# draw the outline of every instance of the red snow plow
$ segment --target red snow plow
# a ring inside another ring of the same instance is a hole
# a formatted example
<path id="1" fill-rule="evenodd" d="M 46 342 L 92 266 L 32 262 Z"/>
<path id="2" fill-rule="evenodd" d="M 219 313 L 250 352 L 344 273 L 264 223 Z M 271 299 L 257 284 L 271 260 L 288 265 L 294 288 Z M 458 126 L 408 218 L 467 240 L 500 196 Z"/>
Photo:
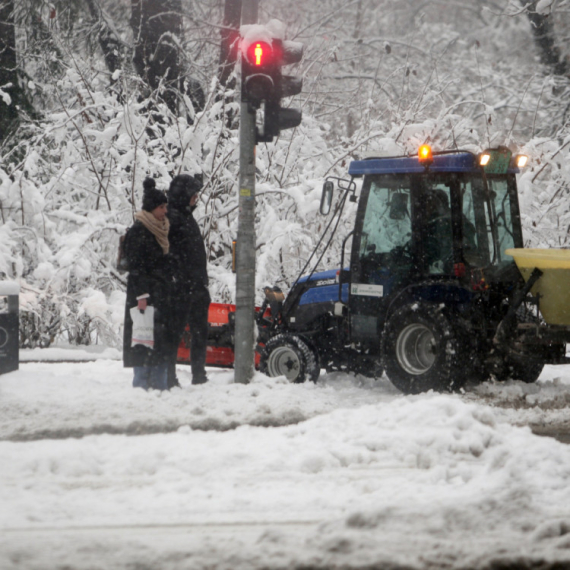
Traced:
<path id="1" fill-rule="evenodd" d="M 208 317 L 208 343 L 206 357 L 206 366 L 233 367 L 234 363 L 234 331 L 235 305 L 229 304 L 211 303 L 209 308 Z M 191 342 L 191 334 L 187 326 L 178 349 L 177 362 L 180 364 L 189 364 L 191 361 L 190 346 Z M 257 351 L 255 354 L 255 366 L 258 367 L 260 359 L 260 355 Z M 268 307 L 264 312 L 264 317 L 270 317 L 271 312 Z M 262 309 L 255 307 L 258 313 Z"/>

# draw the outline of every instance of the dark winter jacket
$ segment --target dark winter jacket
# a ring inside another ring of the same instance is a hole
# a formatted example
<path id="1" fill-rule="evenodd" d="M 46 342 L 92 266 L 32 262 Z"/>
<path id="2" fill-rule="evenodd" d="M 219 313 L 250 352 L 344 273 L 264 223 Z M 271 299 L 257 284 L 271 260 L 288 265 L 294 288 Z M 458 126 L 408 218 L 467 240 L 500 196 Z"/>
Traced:
<path id="1" fill-rule="evenodd" d="M 187 297 L 194 291 L 199 291 L 208 288 L 207 259 L 204 242 L 198 224 L 194 218 L 192 213 L 194 209 L 188 206 L 178 209 L 175 204 L 169 206 L 168 216 L 170 223 L 169 239 L 170 245 L 170 253 L 172 257 L 174 266 L 175 287 L 178 294 Z"/>
<path id="2" fill-rule="evenodd" d="M 166 332 L 173 315 L 172 304 L 172 268 L 169 254 L 165 255 L 156 238 L 140 221 L 136 221 L 126 234 L 124 249 L 129 266 L 125 315 L 123 354 L 124 363 L 125 367 L 152 365 L 157 364 L 167 359 Z M 154 349 L 150 349 L 139 345 L 131 348 L 132 331 L 131 308 L 137 306 L 137 297 L 146 293 L 150 295 L 146 302 L 155 308 L 154 338 L 155 342 Z"/>
<path id="3" fill-rule="evenodd" d="M 174 295 L 180 308 L 174 319 L 172 345 L 178 344 L 182 333 L 187 323 L 193 320 L 196 328 L 201 330 L 207 326 L 207 312 L 199 312 L 206 318 L 206 322 L 196 323 L 196 314 L 190 315 L 190 311 L 197 306 L 204 308 L 209 306 L 210 300 L 208 289 L 207 260 L 204 242 L 198 225 L 193 216 L 194 207 L 190 206 L 191 198 L 202 189 L 202 181 L 200 175 L 181 174 L 174 177 L 170 185 L 168 193 L 168 216 L 170 224 L 169 239 L 171 256 L 173 261 L 174 289 Z"/>

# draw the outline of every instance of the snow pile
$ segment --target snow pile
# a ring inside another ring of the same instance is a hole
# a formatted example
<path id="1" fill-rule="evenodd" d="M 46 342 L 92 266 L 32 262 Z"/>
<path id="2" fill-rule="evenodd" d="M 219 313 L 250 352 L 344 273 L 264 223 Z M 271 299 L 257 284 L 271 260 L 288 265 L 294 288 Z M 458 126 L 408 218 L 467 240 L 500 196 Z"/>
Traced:
<path id="1" fill-rule="evenodd" d="M 386 396 L 372 405 L 334 409 L 299 424 L 269 429 L 248 425 L 229 431 L 200 431 L 182 425 L 175 433 L 131 437 L 124 435 L 94 435 L 78 439 L 0 443 L 0 503 L 4 506 L 0 514 L 0 568 L 18 567 L 10 562 L 26 560 L 26 567 L 43 567 L 54 557 L 77 568 L 87 568 L 97 552 L 109 567 L 211 568 L 323 568 L 397 564 L 412 568 L 445 567 L 451 568 L 484 567 L 487 561 L 510 556 L 570 561 L 570 455 L 565 445 L 498 421 L 490 407 L 463 401 L 460 397 L 432 394 L 410 397 Z M 175 415 L 186 391 L 200 405 L 200 392 L 211 390 L 218 396 L 207 401 L 221 416 L 273 390 L 302 408 L 315 392 L 326 401 L 332 386 L 293 386 L 261 380 L 247 386 L 230 386 L 218 381 L 209 386 L 189 387 L 164 395 L 122 389 L 114 379 L 102 377 L 100 383 L 124 396 L 123 417 L 159 399 Z M 65 387 L 45 378 L 27 387 L 34 390 L 45 384 L 55 386 L 60 398 L 65 400 Z M 20 414 L 37 412 L 38 402 L 28 407 L 22 400 Z M 44 538 L 37 543 L 25 540 L 25 534 L 34 531 Z M 167 545 L 155 525 L 169 525 Z M 91 401 L 93 414 L 102 414 L 103 401 Z M 152 424 L 157 407 L 148 405 L 147 420 Z M 351 389 L 375 396 L 369 385 Z M 345 385 L 344 400 L 352 400 Z"/>
<path id="2" fill-rule="evenodd" d="M 104 345 L 80 346 L 75 347 L 68 345 L 57 346 L 56 345 L 49 348 L 43 348 L 25 349 L 19 351 L 19 358 L 20 362 L 60 362 L 75 361 L 79 362 L 92 361 L 101 359 L 114 360 L 122 360 L 122 352 L 115 348 L 103 346 Z"/>
<path id="3" fill-rule="evenodd" d="M 517 407 L 531 407 L 536 406 L 550 408 L 562 408 L 570 406 L 570 384 L 567 379 L 556 377 L 550 380 L 545 379 L 538 383 L 527 384 L 521 381 L 511 380 L 506 382 L 496 383 L 486 382 L 475 389 L 477 394 L 487 397 L 492 398 L 495 404 L 500 404 L 505 402 L 516 403 Z"/>
<path id="4" fill-rule="evenodd" d="M 192 387 L 189 367 L 177 367 L 182 388 L 163 393 L 132 390 L 132 369 L 123 369 L 121 361 L 101 360 L 86 363 L 21 363 L 19 372 L 0 377 L 0 439 L 28 440 L 42 438 L 65 438 L 101 433 L 124 433 L 131 434 L 171 432 L 184 425 L 197 429 L 228 430 L 244 424 L 267 426 L 276 426 L 293 424 L 340 407 L 353 407 L 400 397 L 399 392 L 385 379 L 379 381 L 350 377 L 344 374 L 329 374 L 317 384 L 291 385 L 283 379 L 270 379 L 259 373 L 250 385 L 233 384 L 233 371 L 209 369 L 210 384 Z M 54 350 L 49 353 L 64 360 L 74 360 L 74 355 L 95 358 L 96 352 Z"/>
<path id="5" fill-rule="evenodd" d="M 354 408 L 369 404 L 389 402 L 403 397 L 385 377 L 377 380 L 341 373 L 322 374 L 317 384 L 291 385 L 281 379 L 269 379 L 258 373 L 250 385 L 233 384 L 233 370 L 209 369 L 211 382 L 204 386 L 192 386 L 189 367 L 179 365 L 178 374 L 183 387 L 164 394 L 131 389 L 132 370 L 122 368 L 119 351 L 97 347 L 84 347 L 74 350 L 59 348 L 21 351 L 22 359 L 19 372 L 0 376 L 0 439 L 24 440 L 73 437 L 103 433 L 130 434 L 144 434 L 175 431 L 185 424 L 193 429 L 216 430 L 233 429 L 241 425 L 278 426 L 293 424 L 341 408 Z M 494 414 L 502 421 L 517 425 L 543 426 L 568 424 L 568 410 L 570 399 L 570 374 L 560 377 L 568 367 L 546 367 L 539 383 L 528 384 L 518 381 L 495 383 L 489 382 L 468 388 L 462 399 L 478 403 L 487 403 L 496 407 Z M 47 359 L 55 363 L 33 362 Z"/>

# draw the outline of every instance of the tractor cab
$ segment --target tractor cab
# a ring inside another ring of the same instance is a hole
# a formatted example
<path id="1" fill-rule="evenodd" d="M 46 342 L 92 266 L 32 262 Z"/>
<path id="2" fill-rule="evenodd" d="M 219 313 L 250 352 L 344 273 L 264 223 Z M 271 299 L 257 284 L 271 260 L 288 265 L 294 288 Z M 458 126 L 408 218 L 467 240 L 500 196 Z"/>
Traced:
<path id="1" fill-rule="evenodd" d="M 350 266 L 350 295 L 351 329 L 353 340 L 364 341 L 378 337 L 377 314 L 382 322 L 394 306 L 418 295 L 434 302 L 461 305 L 472 290 L 498 283 L 504 288 L 511 286 L 520 279 L 512 258 L 504 250 L 522 247 L 523 243 L 515 175 L 518 170 L 507 148 L 478 155 L 467 152 L 450 152 L 434 154 L 423 148 L 418 157 L 379 158 L 352 162 L 348 174 L 364 178 L 354 230 Z"/>

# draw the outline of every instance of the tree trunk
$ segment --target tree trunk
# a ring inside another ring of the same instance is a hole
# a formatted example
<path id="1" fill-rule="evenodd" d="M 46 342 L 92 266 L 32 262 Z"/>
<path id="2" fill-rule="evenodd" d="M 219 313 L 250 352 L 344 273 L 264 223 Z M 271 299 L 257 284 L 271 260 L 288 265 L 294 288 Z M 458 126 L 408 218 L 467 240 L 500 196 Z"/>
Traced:
<path id="1" fill-rule="evenodd" d="M 204 93 L 198 81 L 185 73 L 180 61 L 179 52 L 183 37 L 182 18 L 182 0 L 131 0 L 132 13 L 131 22 L 135 40 L 134 65 L 137 72 L 153 90 L 160 89 L 160 95 L 172 113 L 178 115 L 179 92 L 187 94 L 192 102 L 195 110 L 203 110 L 205 102 Z"/>
<path id="2" fill-rule="evenodd" d="M 161 89 L 160 95 L 172 112 L 177 115 L 177 93 L 182 76 L 178 55 L 178 48 L 182 35 L 182 9 L 181 0 L 132 0 L 132 13 L 131 24 L 135 39 L 135 51 L 133 61 L 136 71 L 147 83 L 152 90 Z"/>
<path id="3" fill-rule="evenodd" d="M 537 13 L 536 8 L 538 0 L 532 0 L 526 11 L 528 17 L 530 22 L 535 43 L 538 49 L 541 62 L 550 69 L 553 74 L 558 75 L 568 75 L 570 71 L 568 63 L 562 56 L 560 51 L 555 42 L 555 32 L 553 24 L 549 14 Z M 520 0 L 524 7 L 528 5 L 528 0 Z"/>
<path id="4" fill-rule="evenodd" d="M 15 45 L 15 31 L 13 15 L 13 0 L 0 0 L 0 115 L 0 142 L 6 139 L 10 130 L 14 128 L 18 120 L 18 112 L 17 107 L 22 97 L 21 90 L 18 83 L 17 64 Z"/>
<path id="5" fill-rule="evenodd" d="M 221 47 L 219 63 L 219 81 L 222 86 L 233 87 L 233 85 L 228 85 L 228 81 L 232 73 L 238 57 L 238 49 L 239 31 L 241 15 L 242 0 L 225 0 L 225 6 L 223 28 L 221 31 Z"/>
<path id="6" fill-rule="evenodd" d="M 99 26 L 98 40 L 102 50 L 107 67 L 111 73 L 121 69 L 122 65 L 121 42 L 114 32 L 105 20 L 103 16 L 101 8 L 95 0 L 85 0 L 92 18 Z"/>

